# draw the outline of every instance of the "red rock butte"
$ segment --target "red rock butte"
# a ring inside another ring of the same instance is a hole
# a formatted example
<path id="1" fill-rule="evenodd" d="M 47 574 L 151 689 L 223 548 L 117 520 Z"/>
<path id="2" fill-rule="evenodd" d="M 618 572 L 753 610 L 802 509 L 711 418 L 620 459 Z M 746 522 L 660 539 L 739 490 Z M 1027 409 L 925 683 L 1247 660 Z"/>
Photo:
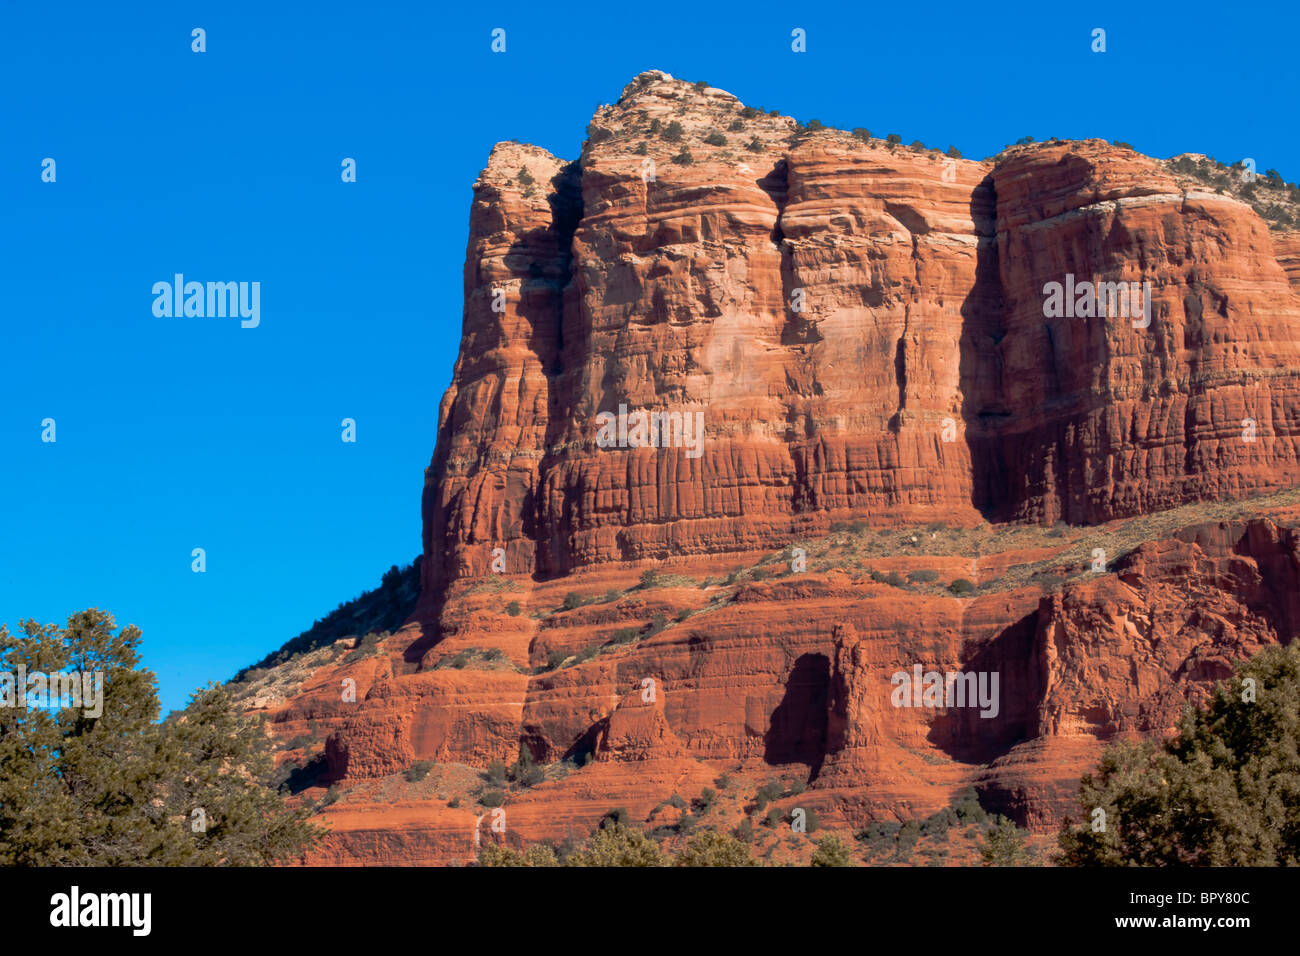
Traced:
<path id="1" fill-rule="evenodd" d="M 576 163 L 515 141 L 497 144 L 474 188 L 464 278 L 463 334 L 424 491 L 421 593 L 414 618 L 370 656 L 315 668 L 297 693 L 268 707 L 278 737 L 323 728 L 326 775 L 345 795 L 323 815 L 331 831 L 314 863 L 461 863 L 473 857 L 480 807 L 419 788 L 381 800 L 365 787 L 423 760 L 478 769 L 528 750 L 540 765 L 580 758 L 539 785 L 508 793 L 506 839 L 520 843 L 586 835 L 612 806 L 648 824 L 672 795 L 694 796 L 724 771 L 751 789 L 776 773 L 807 783 L 797 800 L 834 829 L 925 816 L 968 785 L 1020 823 L 1046 832 L 1072 812 L 1079 779 L 1110 739 L 1169 734 L 1181 710 L 1262 645 L 1289 641 L 1297 624 L 1300 369 L 1300 236 L 1271 231 L 1246 202 L 1180 185 L 1162 162 L 1095 139 L 1011 147 L 994 160 L 966 161 L 745 108 L 731 94 L 650 71 L 596 113 Z M 999 712 L 892 706 L 891 674 L 924 669 L 999 674 Z M 682 447 L 612 447 L 598 440 L 597 415 L 620 410 L 703 415 L 699 454 Z M 1128 283 L 1145 290 L 1148 323 L 1105 314 L 1045 315 L 1046 287 L 1063 283 Z M 346 677 L 357 681 L 356 702 L 338 699 Z"/>

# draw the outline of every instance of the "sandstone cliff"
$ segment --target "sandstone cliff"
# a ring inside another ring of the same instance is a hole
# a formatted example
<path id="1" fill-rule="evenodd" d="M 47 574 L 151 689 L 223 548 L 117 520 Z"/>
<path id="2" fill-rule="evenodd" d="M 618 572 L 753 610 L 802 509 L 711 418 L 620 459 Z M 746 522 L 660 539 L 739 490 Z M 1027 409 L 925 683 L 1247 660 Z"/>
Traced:
<path id="1" fill-rule="evenodd" d="M 469 806 L 483 785 L 445 769 L 514 762 L 521 748 L 548 769 L 541 785 L 509 790 L 507 832 L 517 841 L 584 835 L 613 805 L 651 823 L 673 794 L 697 794 L 725 771 L 752 788 L 777 772 L 809 786 L 801 801 L 838 826 L 931 812 L 968 784 L 1030 827 L 1055 827 L 1102 741 L 1124 734 L 1160 734 L 1236 660 L 1300 626 L 1293 486 L 1299 481 L 1300 313 L 1295 234 L 1273 234 L 1246 202 L 1180 183 L 1159 161 L 1098 141 L 1033 144 L 975 163 L 748 110 L 729 94 L 647 72 L 596 114 L 576 163 L 520 143 L 499 143 L 475 187 L 465 268 L 463 339 L 426 478 L 420 603 L 410 624 L 360 660 L 321 663 L 292 697 L 270 708 L 283 738 L 319 727 L 318 780 L 345 788 L 322 862 L 464 862 L 486 809 Z M 999 713 L 891 707 L 890 676 L 918 664 L 940 670 L 999 674 Z M 621 408 L 703 418 L 699 447 L 606 447 L 597 417 Z M 1068 279 L 1149 289 L 1139 315 L 1045 315 L 1045 287 Z M 380 798 L 373 787 L 419 761 L 438 763 L 437 782 Z"/>
<path id="2" fill-rule="evenodd" d="M 465 275 L 465 330 L 455 377 L 443 401 L 438 449 L 425 486 L 425 591 L 435 597 L 449 579 L 488 572 L 494 546 L 505 549 L 508 571 L 552 575 L 594 564 L 783 545 L 794 535 L 825 531 L 836 518 L 870 516 L 874 523 L 1024 519 L 1093 523 L 1179 504 L 1284 487 L 1296 479 L 1297 300 L 1266 227 L 1246 204 L 1211 192 L 1185 191 L 1152 159 L 1095 141 L 1020 147 L 995 164 L 955 161 L 833 131 L 799 132 L 789 117 L 744 116 L 734 97 L 651 73 L 634 80 L 616 105 L 598 110 L 577 169 L 529 146 L 500 144 L 476 186 Z M 636 409 L 704 413 L 706 440 L 702 457 L 596 446 L 596 414 L 624 405 Z M 1066 278 L 1151 283 L 1150 324 L 1044 316 L 1043 286 Z M 1256 441 L 1242 442 L 1243 418 L 1256 422 Z M 661 138 L 670 122 L 683 129 L 679 143 Z"/>

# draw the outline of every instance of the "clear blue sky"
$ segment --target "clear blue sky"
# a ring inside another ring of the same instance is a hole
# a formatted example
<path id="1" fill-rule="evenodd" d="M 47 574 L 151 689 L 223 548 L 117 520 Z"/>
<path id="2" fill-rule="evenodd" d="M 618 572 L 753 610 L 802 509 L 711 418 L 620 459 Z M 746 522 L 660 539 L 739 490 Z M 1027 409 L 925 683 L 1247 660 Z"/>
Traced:
<path id="1" fill-rule="evenodd" d="M 207 680 L 228 678 L 419 552 L 422 476 L 433 449 L 437 410 L 459 346 L 462 271 L 471 187 L 494 142 L 513 137 L 576 159 L 590 114 L 642 70 L 655 68 L 732 91 L 748 104 L 848 128 L 861 126 L 982 158 L 1022 135 L 1121 139 L 1156 157 L 1196 150 L 1300 179 L 1296 5 L 1179 4 L 1163 11 L 1132 2 L 1056 5 L 835 4 L 518 4 L 183 2 L 38 4 L 3 0 L 0 6 L 0 273 L 4 296 L 0 381 L 0 621 L 56 621 L 95 605 L 144 630 L 144 662 L 158 672 L 165 712 Z M 236 320 L 155 318 L 151 286 L 179 271 L 189 279 L 261 281 L 261 327 L 242 330 Z M 340 182 L 342 157 L 358 160 L 358 183 Z M 507 53 L 489 51 L 492 28 L 507 29 Z M 807 30 L 808 53 L 790 52 L 792 28 Z M 1107 29 L 1107 53 L 1089 51 L 1094 26 Z M 191 28 L 207 30 L 207 53 L 191 53 Z M 340 441 L 342 418 L 357 420 L 357 444 Z M 191 573 L 192 548 L 206 548 L 207 573 Z M 43 418 L 57 420 L 57 443 L 40 442 Z M 43 158 L 56 159 L 56 183 L 40 182 Z"/>

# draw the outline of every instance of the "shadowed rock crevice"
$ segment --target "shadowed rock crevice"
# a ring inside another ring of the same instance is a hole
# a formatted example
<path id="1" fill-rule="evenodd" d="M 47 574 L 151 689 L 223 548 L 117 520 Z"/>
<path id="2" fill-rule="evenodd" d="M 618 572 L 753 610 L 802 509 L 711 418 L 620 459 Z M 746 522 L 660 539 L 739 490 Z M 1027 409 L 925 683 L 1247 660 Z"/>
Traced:
<path id="1" fill-rule="evenodd" d="M 1004 392 L 1002 343 L 1006 336 L 1003 294 L 1000 275 L 996 226 L 997 197 L 993 177 L 989 174 L 972 189 L 969 212 L 976 231 L 974 282 L 962 303 L 959 363 L 959 378 L 962 400 L 960 411 L 971 468 L 971 504 L 988 521 L 998 520 L 1006 513 L 1012 493 L 1006 480 L 1007 466 L 1003 451 L 1002 431 L 1011 414 Z"/>
<path id="2" fill-rule="evenodd" d="M 804 654 L 797 659 L 785 682 L 785 695 L 772 713 L 769 728 L 764 739 L 764 761 L 775 766 L 802 762 L 809 767 L 808 782 L 816 779 L 826 755 L 827 741 L 828 707 L 830 692 L 830 661 L 824 654 Z"/>
<path id="3" fill-rule="evenodd" d="M 964 706 L 939 710 L 930 726 L 929 740 L 956 760 L 973 764 L 988 763 L 1037 734 L 1038 712 L 1045 689 L 1036 642 L 1039 616 L 1037 612 L 1025 616 L 1000 632 L 994 639 L 981 643 L 972 654 L 961 662 L 957 672 L 974 675 L 977 689 L 982 675 L 986 689 L 992 690 L 992 675 L 997 675 L 997 691 L 994 697 L 993 716 L 982 716 L 981 707 L 967 699 Z"/>
<path id="4" fill-rule="evenodd" d="M 794 245 L 786 237 L 782 222 L 789 190 L 789 163 L 783 158 L 758 184 L 776 206 L 776 220 L 771 233 L 771 240 L 780 257 L 781 303 L 784 319 L 780 335 L 781 345 L 796 349 L 795 361 L 799 366 L 799 374 L 791 377 L 798 381 L 805 380 L 806 362 L 802 361 L 808 350 L 799 348 L 822 340 L 815 321 L 808 317 L 807 291 L 795 274 Z M 794 310 L 797 289 L 800 311 Z"/>

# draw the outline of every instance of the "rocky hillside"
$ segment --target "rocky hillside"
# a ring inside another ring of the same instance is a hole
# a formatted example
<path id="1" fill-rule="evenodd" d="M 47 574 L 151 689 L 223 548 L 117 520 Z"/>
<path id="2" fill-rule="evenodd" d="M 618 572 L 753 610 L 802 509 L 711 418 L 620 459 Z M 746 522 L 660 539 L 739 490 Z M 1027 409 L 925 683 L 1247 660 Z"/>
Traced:
<path id="1" fill-rule="evenodd" d="M 973 785 L 986 805 L 1042 832 L 1055 827 L 1102 742 L 1119 734 L 1160 734 L 1243 654 L 1292 636 L 1297 617 L 1297 406 L 1300 401 L 1300 243 L 1237 197 L 1191 181 L 1177 167 L 1101 141 L 1024 144 L 979 163 L 751 110 L 723 91 L 649 72 L 596 114 L 577 162 L 520 143 L 499 143 L 475 186 L 469 224 L 462 343 L 426 479 L 419 605 L 402 629 L 290 656 L 292 693 L 251 696 L 285 744 L 286 778 L 334 830 L 317 862 L 465 863 L 483 838 L 525 843 L 583 837 L 614 807 L 669 835 L 703 825 L 742 829 L 763 803 L 815 811 L 824 827 L 869 836 L 869 825 L 928 819 Z M 925 669 L 998 676 L 996 714 L 969 707 L 897 706 L 891 675 Z M 1051 312 L 1047 288 L 1122 281 L 1146 292 L 1133 315 L 1072 297 L 1066 315 Z M 637 440 L 637 414 L 664 416 L 659 442 Z"/>

